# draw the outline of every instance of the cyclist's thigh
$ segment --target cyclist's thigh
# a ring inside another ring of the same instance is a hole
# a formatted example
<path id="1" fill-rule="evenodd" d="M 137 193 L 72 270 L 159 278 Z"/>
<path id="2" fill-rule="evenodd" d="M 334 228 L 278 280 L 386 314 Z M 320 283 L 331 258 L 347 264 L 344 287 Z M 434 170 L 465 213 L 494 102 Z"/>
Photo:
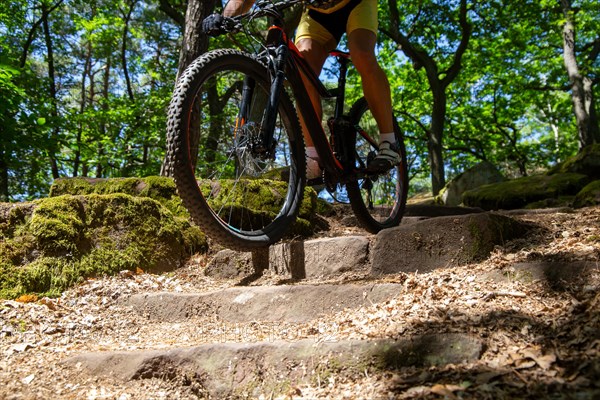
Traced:
<path id="1" fill-rule="evenodd" d="M 316 42 L 329 51 L 333 49 L 337 44 L 335 39 L 331 33 L 322 25 L 309 15 L 309 11 L 307 8 L 304 12 L 299 23 L 296 33 L 295 43 L 302 52 L 302 42 L 308 40 Z"/>
<path id="2" fill-rule="evenodd" d="M 357 29 L 365 29 L 370 31 L 377 35 L 378 27 L 378 17 L 377 0 L 362 0 L 352 11 L 349 16 L 346 29 L 348 35 L 353 31 Z"/>

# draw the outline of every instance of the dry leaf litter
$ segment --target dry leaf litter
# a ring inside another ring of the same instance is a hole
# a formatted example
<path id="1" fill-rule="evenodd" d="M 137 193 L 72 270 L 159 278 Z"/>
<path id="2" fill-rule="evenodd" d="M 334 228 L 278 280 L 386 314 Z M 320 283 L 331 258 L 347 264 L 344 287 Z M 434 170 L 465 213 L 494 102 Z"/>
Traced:
<path id="1" fill-rule="evenodd" d="M 188 293 L 222 289 L 231 286 L 236 282 L 209 279 L 201 273 L 208 256 L 197 257 L 186 267 L 169 274 L 158 275 L 124 272 L 118 276 L 89 280 L 54 299 L 29 297 L 14 301 L 0 301 L 0 399 L 176 399 L 201 398 L 206 394 L 203 389 L 177 379 L 147 379 L 125 382 L 116 379 L 87 376 L 62 366 L 61 360 L 85 352 L 160 349 L 230 341 L 295 340 L 306 338 L 321 340 L 396 338 L 435 333 L 466 333 L 482 339 L 485 345 L 481 359 L 475 362 L 426 368 L 404 368 L 394 371 L 365 371 L 360 374 L 340 372 L 312 385 L 295 385 L 282 398 L 329 398 L 350 399 L 399 398 L 478 398 L 498 399 L 531 398 L 593 398 L 600 389 L 600 266 L 600 208 L 588 208 L 572 213 L 523 214 L 516 217 L 544 227 L 527 237 L 496 248 L 488 259 L 481 263 L 423 274 L 397 274 L 375 280 L 355 274 L 346 274 L 324 283 L 395 282 L 403 284 L 401 293 L 390 301 L 353 310 L 346 310 L 306 324 L 283 323 L 266 329 L 261 323 L 228 324 L 211 315 L 191 318 L 183 322 L 171 323 L 150 320 L 119 304 L 119 300 L 133 294 L 164 291 Z M 513 267 L 516 263 L 550 260 L 566 263 L 586 262 L 587 267 L 576 277 L 556 286 L 543 279 L 524 279 Z M 267 275 L 252 284 L 257 285 L 277 284 L 278 276 Z M 273 398 L 271 393 L 263 393 L 259 398 Z M 316 284 L 321 282 L 303 281 L 296 284 Z M 340 232 L 356 233 L 341 226 Z"/>

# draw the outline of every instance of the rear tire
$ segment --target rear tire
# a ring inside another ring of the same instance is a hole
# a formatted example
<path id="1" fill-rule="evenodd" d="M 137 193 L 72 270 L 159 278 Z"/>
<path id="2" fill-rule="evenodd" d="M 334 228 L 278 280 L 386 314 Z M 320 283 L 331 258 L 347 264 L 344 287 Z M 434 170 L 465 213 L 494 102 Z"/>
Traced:
<path id="1" fill-rule="evenodd" d="M 284 90 L 281 94 L 274 136 L 277 143 L 270 157 L 264 157 L 257 146 L 265 102 L 268 97 L 271 81 L 266 67 L 249 54 L 235 50 L 222 49 L 206 53 L 194 61 L 179 78 L 168 111 L 168 167 L 173 175 L 181 199 L 194 220 L 207 235 L 224 246 L 233 249 L 247 251 L 272 244 L 281 238 L 296 218 L 303 196 L 305 169 L 304 143 L 297 115 L 289 97 Z M 245 115 L 241 118 L 240 105 L 244 78 L 249 77 L 255 82 L 254 93 L 247 105 Z"/>
<path id="2" fill-rule="evenodd" d="M 385 173 L 376 175 L 360 173 L 367 164 L 367 156 L 376 150 L 373 144 L 379 143 L 379 131 L 375 121 L 370 112 L 365 98 L 360 98 L 351 108 L 348 115 L 353 125 L 360 126 L 362 130 L 372 138 L 373 143 L 369 143 L 361 134 L 357 132 L 355 145 L 356 155 L 356 168 L 359 172 L 360 178 L 346 185 L 351 206 L 358 221 L 363 228 L 372 233 L 376 233 L 384 229 L 399 225 L 405 209 L 408 190 L 408 178 L 406 153 L 403 136 L 394 117 L 394 129 L 401 159 L 400 163 Z"/>

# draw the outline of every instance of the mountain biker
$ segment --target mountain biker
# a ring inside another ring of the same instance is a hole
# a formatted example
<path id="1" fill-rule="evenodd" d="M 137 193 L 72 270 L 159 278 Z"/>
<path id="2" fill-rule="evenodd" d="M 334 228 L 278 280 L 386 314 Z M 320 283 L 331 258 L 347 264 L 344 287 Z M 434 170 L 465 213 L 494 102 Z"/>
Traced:
<path id="1" fill-rule="evenodd" d="M 387 77 L 379 65 L 375 55 L 376 38 L 378 27 L 377 0 L 306 0 L 307 6 L 304 10 L 296 32 L 295 44 L 315 73 L 319 75 L 329 53 L 336 47 L 344 32 L 347 33 L 348 48 L 357 71 L 361 77 L 364 95 L 380 131 L 379 150 L 376 156 L 367 167 L 370 171 L 385 172 L 401 161 L 400 157 L 396 150 L 390 88 Z M 223 15 L 213 13 L 203 21 L 203 30 L 208 33 L 220 31 L 229 18 L 249 11 L 256 0 L 229 0 L 223 10 Z M 314 179 L 322 175 L 317 152 L 301 115 L 300 119 L 306 144 L 307 168 L 307 179 Z M 314 107 L 321 119 L 322 117 L 321 99 L 316 89 L 302 76 Z"/>

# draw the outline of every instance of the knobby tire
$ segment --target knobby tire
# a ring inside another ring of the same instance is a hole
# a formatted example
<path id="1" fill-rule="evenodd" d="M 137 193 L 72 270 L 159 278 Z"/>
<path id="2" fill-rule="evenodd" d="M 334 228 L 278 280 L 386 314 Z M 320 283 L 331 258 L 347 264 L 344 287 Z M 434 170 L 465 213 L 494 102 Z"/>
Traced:
<path id="1" fill-rule="evenodd" d="M 206 234 L 224 246 L 235 250 L 248 251 L 273 244 L 283 236 L 296 218 L 302 200 L 305 181 L 304 143 L 298 118 L 291 99 L 285 91 L 281 93 L 276 131 L 277 146 L 271 159 L 257 158 L 252 151 L 264 109 L 261 98 L 267 98 L 271 80 L 267 68 L 251 54 L 232 49 L 220 49 L 206 53 L 194 61 L 179 78 L 168 110 L 167 151 L 168 168 L 174 178 L 179 195 L 193 219 Z M 234 102 L 245 97 L 239 89 L 243 77 L 251 76 L 256 83 L 255 95 L 248 104 L 255 108 L 239 126 L 233 119 L 238 116 L 240 106 Z M 250 200 L 251 191 L 256 196 L 273 196 L 274 200 L 269 213 L 251 209 Z M 203 112 L 216 115 L 215 119 L 203 118 Z M 217 93 L 222 104 L 217 102 L 213 93 Z M 198 133 L 200 140 L 194 139 Z"/>

